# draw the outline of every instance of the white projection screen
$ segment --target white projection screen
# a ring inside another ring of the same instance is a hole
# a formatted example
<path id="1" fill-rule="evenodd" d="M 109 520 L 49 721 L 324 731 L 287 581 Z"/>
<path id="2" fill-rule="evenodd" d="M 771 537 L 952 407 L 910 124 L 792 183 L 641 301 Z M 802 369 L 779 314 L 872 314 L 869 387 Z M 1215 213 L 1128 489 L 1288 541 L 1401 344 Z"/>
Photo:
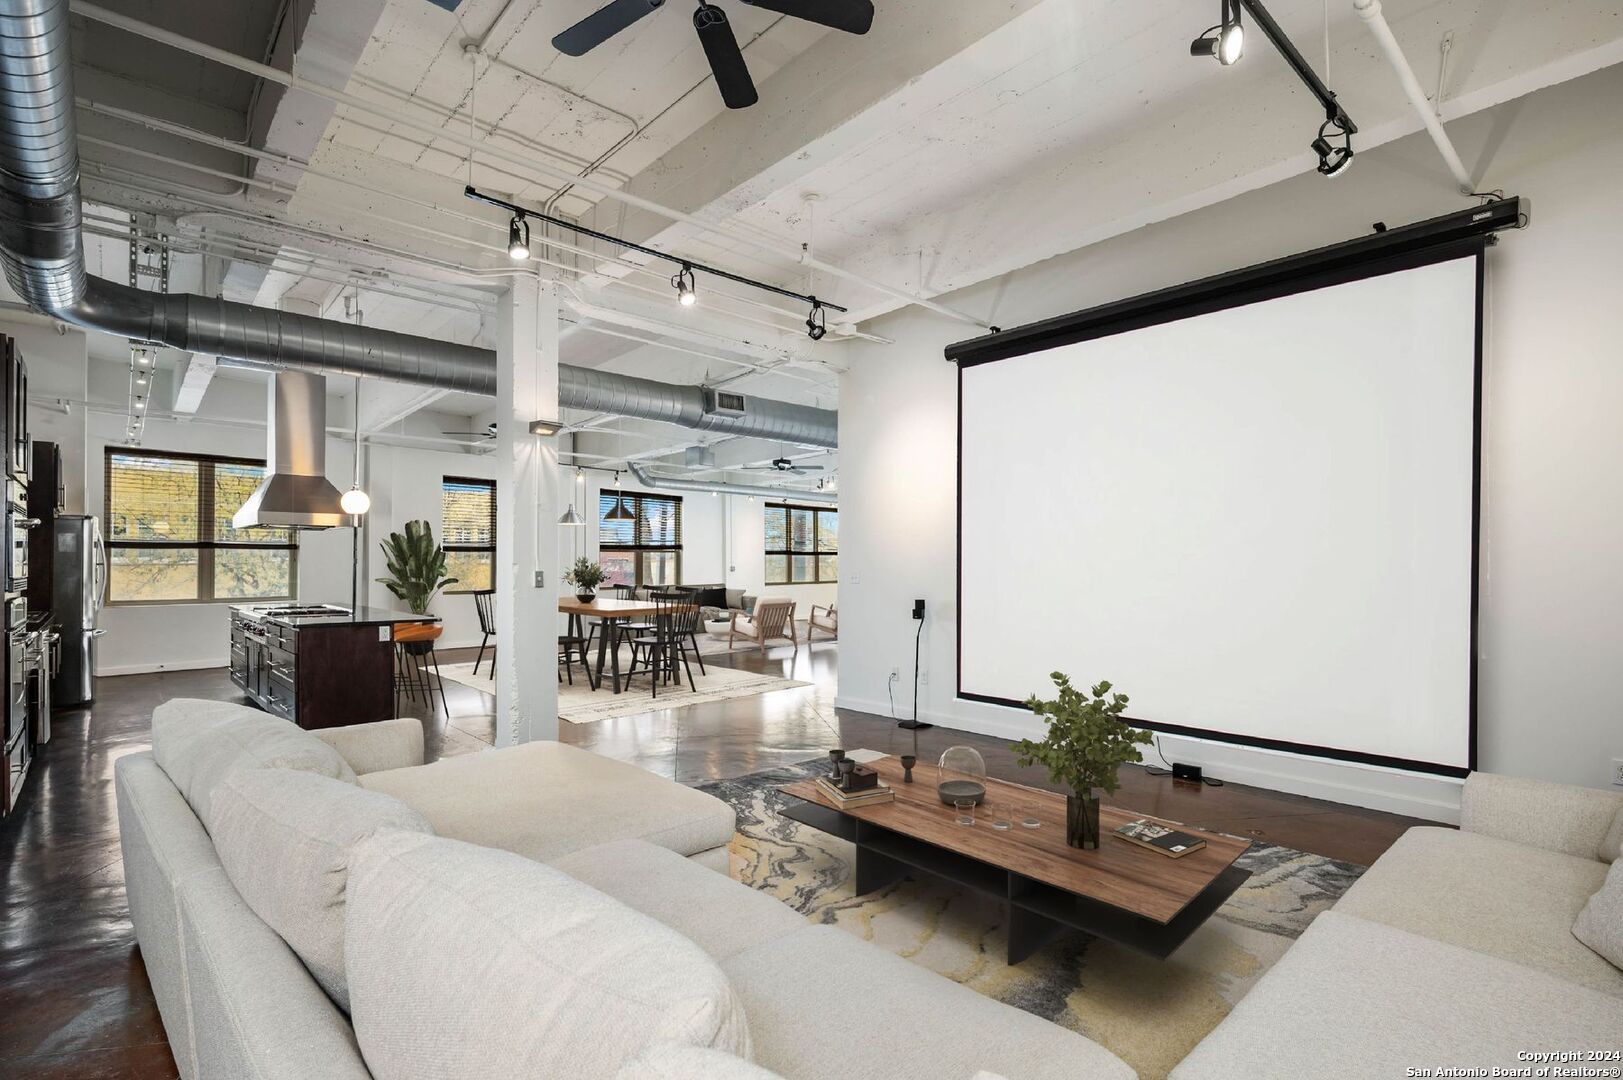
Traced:
<path id="1" fill-rule="evenodd" d="M 1462 775 L 1474 764 L 1475 638 L 1482 246 L 1477 244 L 1375 263 L 1106 320 L 1060 344 L 983 361 L 960 358 L 958 692 L 965 699 L 1017 706 L 1033 693 L 1052 697 L 1049 672 L 1063 671 L 1081 686 L 1107 679 L 1130 697 L 1129 718 L 1158 731 L 1444 775 Z"/>

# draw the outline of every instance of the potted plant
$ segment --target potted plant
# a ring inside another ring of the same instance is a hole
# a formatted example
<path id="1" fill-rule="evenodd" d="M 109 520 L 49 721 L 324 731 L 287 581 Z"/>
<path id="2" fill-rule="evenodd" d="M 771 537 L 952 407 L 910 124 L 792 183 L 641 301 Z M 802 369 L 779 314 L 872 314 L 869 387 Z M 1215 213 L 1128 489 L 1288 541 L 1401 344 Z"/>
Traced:
<path id="1" fill-rule="evenodd" d="M 1047 767 L 1052 781 L 1068 788 L 1066 840 L 1071 847 L 1097 849 L 1100 841 L 1100 792 L 1114 793 L 1118 788 L 1117 771 L 1122 764 L 1144 760 L 1137 746 L 1151 742 L 1150 732 L 1130 727 L 1119 718 L 1129 699 L 1121 693 L 1112 694 L 1112 684 L 1105 680 L 1095 685 L 1087 695 L 1072 686 L 1067 675 L 1056 671 L 1050 675 L 1059 692 L 1057 700 L 1045 701 L 1033 695 L 1025 704 L 1047 723 L 1047 733 L 1043 741 L 1021 740 L 1012 746 L 1021 767 L 1039 763 Z"/>
<path id="2" fill-rule="evenodd" d="M 569 570 L 564 576 L 565 581 L 575 586 L 577 599 L 583 603 L 589 603 L 595 599 L 596 589 L 608 576 L 601 566 L 583 556 L 576 559 Z"/>
<path id="3" fill-rule="evenodd" d="M 434 540 L 430 524 L 422 519 L 406 522 L 404 533 L 394 532 L 381 544 L 389 576 L 375 579 L 383 584 L 415 614 L 428 614 L 430 604 L 441 590 L 459 579 L 446 577 L 447 565 L 444 549 Z"/>

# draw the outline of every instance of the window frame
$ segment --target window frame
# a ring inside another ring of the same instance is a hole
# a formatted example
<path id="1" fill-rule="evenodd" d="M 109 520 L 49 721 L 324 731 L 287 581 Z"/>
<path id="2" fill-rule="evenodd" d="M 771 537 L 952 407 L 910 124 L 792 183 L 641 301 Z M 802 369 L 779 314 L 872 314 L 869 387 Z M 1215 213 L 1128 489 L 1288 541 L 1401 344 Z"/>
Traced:
<path id="1" fill-rule="evenodd" d="M 251 466 L 266 471 L 267 461 L 261 459 L 178 451 L 164 451 L 140 447 L 109 445 L 104 448 L 103 516 L 107 524 L 106 538 L 108 586 L 106 606 L 134 607 L 209 604 L 249 604 L 297 601 L 298 592 L 299 530 L 288 527 L 286 542 L 254 541 L 250 542 L 203 539 L 204 525 L 212 535 L 216 510 L 214 472 L 215 465 Z M 112 539 L 114 458 L 120 456 L 196 463 L 198 467 L 198 539 L 194 541 L 118 540 Z M 197 595 L 187 598 L 159 599 L 115 599 L 111 588 L 112 556 L 115 550 L 197 550 Z M 245 597 L 215 596 L 215 551 L 222 550 L 286 550 L 289 554 L 289 588 L 285 595 Z"/>
<path id="2" fill-rule="evenodd" d="M 672 585 L 681 584 L 683 572 L 684 529 L 681 521 L 684 503 L 682 496 L 660 493 L 625 491 L 615 488 L 601 488 L 599 492 L 597 515 L 599 564 L 603 553 L 608 552 L 631 555 L 634 572 L 632 586 L 636 588 L 651 587 L 644 580 L 644 555 L 649 553 L 674 554 L 675 566 Z M 675 531 L 679 539 L 675 544 L 648 544 L 607 542 L 603 540 L 604 509 L 603 504 L 604 499 L 622 499 L 627 501 L 635 523 L 642 520 L 642 503 L 647 500 L 671 503 L 678 521 Z"/>
<path id="3" fill-rule="evenodd" d="M 769 585 L 790 586 L 838 583 L 838 569 L 832 578 L 821 578 L 821 556 L 830 555 L 838 556 L 837 531 L 835 549 L 826 551 L 821 548 L 821 515 L 825 513 L 839 514 L 838 506 L 818 506 L 780 502 L 765 504 L 764 513 L 780 510 L 785 513 L 784 536 L 788 547 L 781 549 L 765 548 L 765 518 L 763 514 L 763 539 L 764 557 L 785 556 L 785 572 L 783 580 L 774 580 L 765 576 L 764 584 Z M 797 549 L 793 544 L 789 515 L 794 511 L 809 511 L 812 516 L 810 549 Z M 794 561 L 795 556 L 811 557 L 812 578 L 795 580 Z"/>
<path id="4" fill-rule="evenodd" d="M 461 552 L 488 553 L 491 567 L 491 584 L 489 589 L 462 587 L 464 583 L 460 582 L 444 590 L 445 595 L 464 595 L 494 590 L 496 574 L 498 493 L 496 481 L 491 478 L 443 475 L 441 489 L 441 547 L 446 553 Z M 457 484 L 488 488 L 490 493 L 490 532 L 491 540 L 488 545 L 459 543 L 453 543 L 448 540 L 444 519 L 444 504 L 445 490 L 447 484 Z"/>

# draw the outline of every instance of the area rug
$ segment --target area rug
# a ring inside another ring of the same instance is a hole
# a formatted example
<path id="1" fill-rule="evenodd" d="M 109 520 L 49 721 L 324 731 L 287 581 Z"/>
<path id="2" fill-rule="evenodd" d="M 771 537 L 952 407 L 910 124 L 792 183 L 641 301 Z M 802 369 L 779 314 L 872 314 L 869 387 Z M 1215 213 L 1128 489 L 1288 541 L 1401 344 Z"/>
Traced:
<path id="1" fill-rule="evenodd" d="M 657 698 L 650 695 L 648 679 L 640 676 L 631 688 L 615 695 L 606 683 L 595 692 L 577 669 L 573 685 L 559 685 L 558 715 L 565 721 L 579 724 L 590 723 L 618 717 L 767 693 L 772 691 L 810 685 L 805 682 L 712 665 L 704 675 L 699 674 L 695 665 L 693 689 L 689 689 L 686 679 L 679 685 L 661 686 Z M 479 675 L 472 674 L 472 663 L 442 665 L 442 677 L 494 695 L 494 680 L 486 676 L 489 667 L 482 665 Z"/>
<path id="2" fill-rule="evenodd" d="M 773 895 L 818 922 L 836 926 L 988 996 L 1068 1027 L 1107 1047 L 1133 1067 L 1144 1080 L 1163 1076 L 1219 1023 L 1319 912 L 1329 908 L 1363 872 L 1362 867 L 1270 844 L 1254 843 L 1239 862 L 1254 876 L 1170 958 L 1161 962 L 1079 932 L 1065 932 L 1019 966 L 1006 965 L 1004 919 L 996 901 L 940 882 L 904 880 L 861 898 L 853 895 L 851 844 L 779 815 L 789 798 L 778 793 L 779 786 L 827 771 L 826 762 L 809 762 L 697 786 L 734 806 L 739 826 L 730 850 L 734 878 Z M 919 1038 L 928 1038 L 928 1013 L 916 1017 Z"/>

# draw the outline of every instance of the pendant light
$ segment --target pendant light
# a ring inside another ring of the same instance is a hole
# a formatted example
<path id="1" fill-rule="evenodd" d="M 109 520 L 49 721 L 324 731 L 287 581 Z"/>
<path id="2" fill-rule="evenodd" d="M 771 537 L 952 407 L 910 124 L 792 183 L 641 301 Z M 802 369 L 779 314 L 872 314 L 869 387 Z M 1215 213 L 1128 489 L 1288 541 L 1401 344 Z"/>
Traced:
<path id="1" fill-rule="evenodd" d="M 351 488 L 343 493 L 340 499 L 340 508 L 344 513 L 357 518 L 366 514 L 370 507 L 370 496 L 360 487 L 361 450 L 359 426 L 360 410 L 361 379 L 356 377 L 354 389 L 354 413 L 355 417 L 354 440 L 354 467 Z"/>
<path id="2" fill-rule="evenodd" d="M 572 501 L 565 514 L 558 519 L 558 524 L 562 525 L 577 526 L 584 524 L 584 520 L 576 511 Z"/>
<path id="3" fill-rule="evenodd" d="M 635 520 L 635 514 L 625 506 L 623 496 L 618 493 L 620 482 L 619 473 L 615 472 L 615 485 L 617 490 L 614 507 L 604 516 L 604 520 L 617 521 L 630 521 Z"/>

